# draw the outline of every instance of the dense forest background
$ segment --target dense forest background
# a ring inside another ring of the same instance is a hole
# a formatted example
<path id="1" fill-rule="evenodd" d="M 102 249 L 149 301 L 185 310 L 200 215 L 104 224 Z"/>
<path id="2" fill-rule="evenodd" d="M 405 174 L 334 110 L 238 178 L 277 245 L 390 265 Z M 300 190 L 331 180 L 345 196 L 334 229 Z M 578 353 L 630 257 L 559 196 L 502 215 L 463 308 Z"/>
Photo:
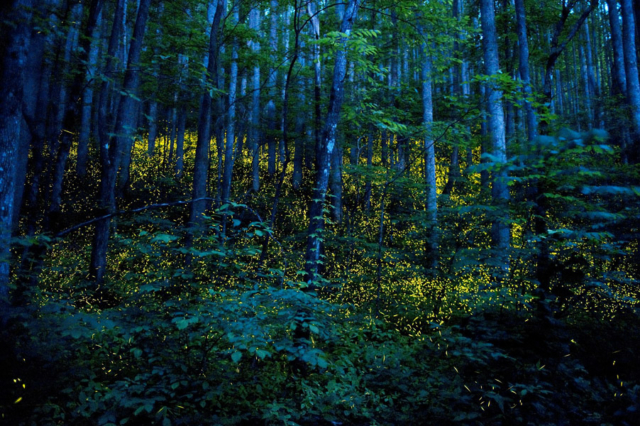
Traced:
<path id="1" fill-rule="evenodd" d="M 543 0 L 348 0 L 341 2 L 310 0 L 5 0 L 0 7 L 0 423 L 13 425 L 388 424 L 638 425 L 640 421 L 640 83 L 638 75 L 640 0 Z"/>

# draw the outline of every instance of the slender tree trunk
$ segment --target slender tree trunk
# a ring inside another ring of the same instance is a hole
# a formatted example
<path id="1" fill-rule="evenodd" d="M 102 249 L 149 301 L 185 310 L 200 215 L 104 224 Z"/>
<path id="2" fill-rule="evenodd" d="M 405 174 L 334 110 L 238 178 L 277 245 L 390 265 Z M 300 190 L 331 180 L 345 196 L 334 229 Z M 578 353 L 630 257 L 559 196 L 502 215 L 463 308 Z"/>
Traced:
<path id="1" fill-rule="evenodd" d="M 294 168 L 292 178 L 292 185 L 294 190 L 298 190 L 302 182 L 303 172 L 303 163 L 305 151 L 306 139 L 305 117 L 301 112 L 296 115 L 295 127 Z M 307 87 L 305 79 L 301 83 L 303 87 L 299 94 L 299 105 L 305 105 L 306 99 L 305 91 Z M 300 59 L 300 65 L 302 69 L 306 68 L 305 58 L 303 55 Z M 300 41 L 300 48 L 304 48 L 304 43 Z M 295 24 L 295 16 L 294 18 L 294 26 Z"/>
<path id="2" fill-rule="evenodd" d="M 252 77 L 252 95 L 250 111 L 250 129 L 249 136 L 252 161 L 252 190 L 256 193 L 259 189 L 260 184 L 259 171 L 260 149 L 259 143 L 260 133 L 260 89 L 261 85 L 260 78 L 260 69 L 259 62 L 255 61 Z M 250 28 L 259 32 L 261 12 L 259 8 L 253 8 L 250 13 Z M 250 47 L 254 54 L 258 54 L 260 50 L 260 44 L 258 39 L 250 41 Z"/>
<path id="3" fill-rule="evenodd" d="M 176 145 L 176 161 L 175 172 L 177 179 L 181 179 L 183 175 L 184 169 L 184 144 L 186 127 L 187 111 L 187 105 L 181 105 L 178 116 L 177 144 Z"/>
<path id="4" fill-rule="evenodd" d="M 372 187 L 372 176 L 371 176 L 373 164 L 373 157 L 374 129 L 373 125 L 370 125 L 367 140 L 367 175 L 365 181 L 365 186 L 364 205 L 366 212 L 370 211 L 371 207 Z"/>
<path id="5" fill-rule="evenodd" d="M 591 101 L 592 94 L 590 89 L 588 74 L 588 68 L 585 49 L 582 44 L 579 49 L 579 53 L 581 69 L 580 76 L 582 80 L 582 84 L 584 93 L 584 102 L 586 113 L 586 125 L 587 129 L 591 129 L 593 126 L 593 115 Z"/>
<path id="6" fill-rule="evenodd" d="M 330 185 L 331 201 L 332 208 L 331 209 L 331 215 L 334 222 L 341 223 L 342 219 L 342 171 L 343 151 L 343 147 L 340 140 L 336 140 L 336 146 L 331 157 Z"/>
<path id="7" fill-rule="evenodd" d="M 156 100 L 152 99 L 149 103 L 149 121 L 148 142 L 147 155 L 151 157 L 155 153 L 156 139 L 158 135 L 158 104 Z"/>
<path id="8" fill-rule="evenodd" d="M 236 111 L 236 100 L 238 73 L 238 66 L 237 62 L 238 56 L 238 42 L 234 41 L 232 47 L 232 59 L 230 67 L 229 84 L 229 97 L 228 120 L 227 134 L 225 148 L 224 169 L 222 187 L 222 203 L 225 204 L 229 202 L 230 198 L 234 160 L 233 155 L 233 150 L 235 139 Z M 232 6 L 235 8 L 234 15 L 234 20 L 237 24 L 239 20 L 239 10 L 240 4 Z M 223 224 L 223 235 L 225 235 L 226 216 L 225 214 Z"/>
<path id="9" fill-rule="evenodd" d="M 336 146 L 337 128 L 340 119 L 341 109 L 344 97 L 344 80 L 347 72 L 346 43 L 357 15 L 360 0 L 350 0 L 345 11 L 340 30 L 345 36 L 340 41 L 340 46 L 335 55 L 335 63 L 328 112 L 323 133 L 322 144 L 318 161 L 318 167 L 313 198 L 309 214 L 309 223 L 305 270 L 307 274 L 307 280 L 311 283 L 315 282 L 319 264 L 320 256 L 321 233 L 324 225 L 323 209 L 329 180 L 330 159 Z"/>
<path id="10" fill-rule="evenodd" d="M 425 133 L 424 140 L 425 179 L 426 187 L 425 207 L 427 219 L 427 241 L 425 247 L 425 254 L 426 266 L 433 274 L 438 265 L 439 237 L 439 233 L 437 213 L 436 163 L 435 144 L 432 134 L 433 113 L 431 56 L 428 50 L 426 39 L 422 44 L 422 66 L 421 70 L 422 90 L 422 119 Z M 423 38 L 426 38 L 423 30 L 420 26 L 420 32 Z"/>
<path id="11" fill-rule="evenodd" d="M 198 199 L 206 197 L 207 191 L 211 127 L 211 120 L 212 100 L 210 92 L 206 91 L 202 96 L 200 108 L 200 115 L 198 124 L 197 139 L 195 158 L 194 179 L 192 197 L 194 199 Z M 224 0 L 217 0 L 215 14 L 211 26 L 206 79 L 208 84 L 218 88 L 218 75 L 219 31 L 221 19 L 224 12 Z M 203 200 L 191 203 L 190 221 L 191 227 L 199 227 L 202 221 L 202 215 L 205 211 L 206 201 Z M 194 228 L 188 236 L 187 245 L 190 245 L 195 231 Z"/>
<path id="12" fill-rule="evenodd" d="M 31 80 L 33 85 L 30 90 L 37 91 L 37 103 L 31 107 L 27 105 L 23 110 L 24 115 L 28 122 L 31 135 L 31 150 L 32 156 L 29 168 L 32 174 L 31 184 L 27 185 L 24 203 L 27 211 L 26 228 L 26 236 L 34 236 L 37 227 L 39 214 L 42 210 L 38 204 L 39 194 L 43 189 L 40 184 L 45 171 L 45 148 L 47 137 L 47 119 L 50 96 L 50 82 L 53 70 L 53 60 L 43 53 L 53 45 L 52 34 L 45 35 L 41 30 L 30 43 L 30 56 L 35 55 L 40 51 L 40 55 L 43 59 L 41 72 L 38 76 L 26 73 L 25 91 L 27 87 L 27 81 Z M 52 0 L 49 18 L 50 20 L 60 6 L 60 0 Z M 27 64 L 28 69 L 36 70 L 38 65 L 31 62 Z M 31 248 L 26 248 L 23 253 L 23 259 L 27 259 Z M 30 262 L 24 262 L 20 269 L 25 269 Z M 14 212 L 18 213 L 14 205 Z M 18 220 L 14 220 L 15 227 Z"/>
<path id="13" fill-rule="evenodd" d="M 83 103 L 81 113 L 81 126 L 78 140 L 76 173 L 83 178 L 87 172 L 88 150 L 91 131 L 91 122 L 93 106 L 93 98 L 98 62 L 98 57 L 100 37 L 100 25 L 96 25 L 91 38 L 88 62 L 85 80 L 85 86 L 82 97 Z M 97 20 L 100 21 L 100 15 Z"/>
<path id="14" fill-rule="evenodd" d="M 84 74 L 81 79 L 76 77 L 70 92 L 64 84 L 60 85 L 59 103 L 60 107 L 55 123 L 55 128 L 59 135 L 56 147 L 53 151 L 55 156 L 51 178 L 51 195 L 49 209 L 49 218 L 55 223 L 54 229 L 59 225 L 64 174 L 72 143 L 71 132 L 77 132 L 79 120 L 79 106 L 77 102 L 81 98 L 84 79 Z M 69 30 L 66 43 L 64 56 L 67 70 L 70 70 L 71 55 L 77 46 L 79 34 L 79 24 L 73 24 Z M 77 4 L 72 7 L 71 14 L 71 19 L 78 23 L 81 19 L 83 4 Z M 90 40 L 84 43 L 86 50 L 83 55 L 86 62 Z M 82 69 L 78 72 L 86 73 L 86 64 L 81 64 Z M 74 122 L 68 122 L 70 111 Z M 87 34 L 90 38 L 93 33 Z"/>
<path id="15" fill-rule="evenodd" d="M 505 171 L 497 171 L 493 173 L 492 190 L 492 197 L 495 205 L 502 214 L 497 214 L 492 226 L 492 237 L 493 245 L 499 255 L 500 268 L 503 273 L 508 270 L 509 262 L 510 232 L 508 222 L 509 218 L 508 211 L 509 192 L 506 179 L 507 175 Z M 488 84 L 487 89 L 488 133 L 492 143 L 492 151 L 499 168 L 506 163 L 506 147 L 504 114 L 502 106 L 502 92 L 492 84 Z M 481 22 L 483 38 L 483 48 L 485 68 L 485 75 L 492 76 L 500 72 L 494 8 L 493 0 L 481 0 Z"/>
<path id="16" fill-rule="evenodd" d="M 276 132 L 276 106 L 275 101 L 277 94 L 276 90 L 278 75 L 278 69 L 272 66 L 269 72 L 269 95 L 270 99 L 267 106 L 268 135 L 267 139 L 268 159 L 268 174 L 272 177 L 276 172 L 277 140 L 275 136 Z M 275 63 L 275 56 L 278 49 L 278 0 L 271 0 L 270 5 L 270 28 L 269 43 L 272 57 Z"/>
<path id="17" fill-rule="evenodd" d="M 543 83 L 543 94 L 545 102 L 551 102 L 552 98 L 552 74 L 557 60 L 568 44 L 573 38 L 589 15 L 598 4 L 598 0 L 590 0 L 590 4 L 580 15 L 569 30 L 565 38 L 561 43 L 560 37 L 564 32 L 565 25 L 568 18 L 572 13 L 575 2 L 571 2 L 569 5 L 563 4 L 560 18 L 554 27 L 550 43 L 550 52 L 547 58 L 544 74 Z M 547 123 L 544 123 L 544 127 L 547 128 Z"/>
<path id="18" fill-rule="evenodd" d="M 517 31 L 519 47 L 519 69 L 520 77 L 523 83 L 523 89 L 525 98 L 524 103 L 526 114 L 527 134 L 527 138 L 529 142 L 533 141 L 537 135 L 537 118 L 532 103 L 533 98 L 529 65 L 529 52 L 525 11 L 524 0 L 515 0 L 515 6 L 517 27 Z"/>
<path id="19" fill-rule="evenodd" d="M 117 173 L 118 159 L 123 146 L 130 146 L 128 141 L 133 137 L 133 128 L 135 121 L 136 102 L 133 97 L 137 95 L 140 84 L 140 75 L 139 66 L 143 40 L 146 29 L 151 0 L 141 0 L 129 51 L 127 65 L 123 85 L 123 91 L 130 95 L 121 97 L 118 108 L 114 130 L 114 134 L 110 139 L 107 151 L 108 157 L 103 165 L 100 189 L 100 209 L 107 213 L 115 212 L 115 189 Z M 100 285 L 103 281 L 107 265 L 107 252 L 110 229 L 110 219 L 97 222 L 93 242 L 90 269 L 90 276 L 96 285 Z"/>
<path id="20" fill-rule="evenodd" d="M 316 172 L 319 168 L 318 164 L 320 152 L 322 144 L 321 113 L 321 86 L 322 82 L 321 69 L 320 46 L 314 43 L 313 50 L 314 84 L 314 129 L 315 151 L 315 158 Z M 320 22 L 318 14 L 316 1 L 313 0 L 308 3 L 308 13 L 310 17 L 311 26 L 315 40 L 318 42 L 320 38 Z"/>

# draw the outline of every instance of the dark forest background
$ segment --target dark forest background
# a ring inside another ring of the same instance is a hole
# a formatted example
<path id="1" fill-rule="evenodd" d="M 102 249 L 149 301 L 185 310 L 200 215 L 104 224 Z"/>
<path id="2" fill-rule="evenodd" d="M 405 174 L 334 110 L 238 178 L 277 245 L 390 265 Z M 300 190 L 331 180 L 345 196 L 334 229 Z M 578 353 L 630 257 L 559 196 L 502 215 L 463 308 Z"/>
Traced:
<path id="1" fill-rule="evenodd" d="M 13 425 L 106 425 L 295 424 L 634 425 L 640 421 L 640 247 L 640 83 L 638 73 L 640 1 L 393 0 L 6 0 L 0 6 L 0 421 Z"/>

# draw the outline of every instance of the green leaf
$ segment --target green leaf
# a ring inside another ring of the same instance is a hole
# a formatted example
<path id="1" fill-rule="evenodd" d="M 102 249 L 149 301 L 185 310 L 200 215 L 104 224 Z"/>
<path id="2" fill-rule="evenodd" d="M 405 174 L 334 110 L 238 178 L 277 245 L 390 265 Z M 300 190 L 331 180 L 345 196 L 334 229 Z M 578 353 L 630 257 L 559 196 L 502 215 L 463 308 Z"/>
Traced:
<path id="1" fill-rule="evenodd" d="M 231 355 L 231 358 L 234 363 L 238 363 L 242 357 L 242 353 L 237 351 Z"/>
<path id="2" fill-rule="evenodd" d="M 158 243 L 156 242 L 168 243 L 177 240 L 179 237 L 173 235 L 165 234 L 158 234 L 152 238 L 151 242 Z"/>
<path id="3" fill-rule="evenodd" d="M 271 355 L 269 352 L 261 349 L 257 349 L 256 351 L 256 355 L 261 359 L 263 359 L 267 357 L 270 357 Z"/>

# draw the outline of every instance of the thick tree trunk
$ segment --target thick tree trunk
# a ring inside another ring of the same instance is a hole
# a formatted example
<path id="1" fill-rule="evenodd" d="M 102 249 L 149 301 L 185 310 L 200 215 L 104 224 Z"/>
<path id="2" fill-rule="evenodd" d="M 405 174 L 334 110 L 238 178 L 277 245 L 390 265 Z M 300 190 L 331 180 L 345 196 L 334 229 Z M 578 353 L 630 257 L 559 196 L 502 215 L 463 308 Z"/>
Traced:
<path id="1" fill-rule="evenodd" d="M 28 203 L 30 196 L 30 190 L 25 186 L 29 161 L 29 152 L 32 148 L 31 170 L 33 174 L 32 181 L 38 180 L 44 162 L 38 161 L 39 169 L 35 170 L 36 157 L 42 158 L 44 145 L 40 145 L 45 139 L 44 126 L 48 104 L 49 84 L 51 69 L 50 61 L 45 57 L 45 49 L 51 41 L 52 35 L 46 34 L 38 28 L 31 28 L 28 56 L 24 68 L 23 107 L 23 115 L 26 122 L 21 122 L 21 137 L 16 164 L 13 222 L 13 230 L 14 236 L 18 230 L 21 208 L 25 194 Z M 50 0 L 41 6 L 36 19 L 45 19 L 55 12 L 59 6 L 57 0 Z M 34 205 L 33 210 L 29 210 L 29 217 L 39 211 Z"/>
<path id="2" fill-rule="evenodd" d="M 613 60 L 611 64 L 612 70 L 612 95 L 626 95 L 626 77 L 624 61 L 624 55 L 622 33 L 619 14 L 617 6 L 618 2 L 617 0 L 607 0 L 608 12 L 611 34 L 611 42 L 613 53 Z"/>
<path id="3" fill-rule="evenodd" d="M 509 192 L 506 179 L 506 172 L 496 170 L 493 174 L 492 189 L 492 196 L 494 204 L 501 213 L 496 215 L 492 227 L 492 239 L 493 245 L 499 255 L 500 268 L 504 272 L 508 270 L 509 262 L 510 232 L 508 222 L 508 208 Z M 489 84 L 486 89 L 487 93 L 488 130 L 491 139 L 492 152 L 499 168 L 506 163 L 506 147 L 504 114 L 502 104 L 502 92 L 494 84 Z M 493 0 L 481 0 L 481 22 L 483 38 L 483 50 L 486 75 L 493 76 L 500 72 L 494 8 Z"/>
<path id="4" fill-rule="evenodd" d="M 315 187 L 309 214 L 309 223 L 306 256 L 305 255 L 306 264 L 305 268 L 308 282 L 312 283 L 316 281 L 320 257 L 321 234 L 324 224 L 323 210 L 329 179 L 330 159 L 336 146 L 337 128 L 340 119 L 341 109 L 344 97 L 344 80 L 347 72 L 346 43 L 357 15 L 360 0 L 349 0 L 341 25 L 340 32 L 346 35 L 340 42 L 340 46 L 335 55 L 335 63 L 330 97 L 327 116 L 323 132 L 322 143 L 318 160 L 318 168 L 314 187 Z"/>
<path id="5" fill-rule="evenodd" d="M 139 64 L 143 40 L 146 29 L 151 0 L 141 0 L 129 51 L 127 65 L 123 85 L 123 90 L 127 95 L 120 98 L 113 135 L 110 139 L 108 148 L 105 146 L 107 157 L 102 165 L 102 177 L 100 187 L 100 207 L 103 212 L 112 213 L 116 209 L 115 195 L 118 160 L 123 146 L 131 146 L 129 141 L 133 136 L 133 127 L 136 121 L 136 102 L 134 98 L 137 94 L 140 83 L 140 77 Z M 107 252 L 110 229 L 110 219 L 97 222 L 93 241 L 90 268 L 90 276 L 96 285 L 100 285 L 103 281 L 107 265 Z"/>
<path id="6" fill-rule="evenodd" d="M 10 245 L 14 208 L 16 163 L 19 147 L 21 131 L 26 131 L 22 127 L 22 109 L 24 76 L 23 70 L 26 64 L 30 38 L 29 23 L 32 4 L 32 0 L 14 0 L 0 6 L 0 11 L 3 17 L 10 19 L 16 23 L 16 27 L 6 34 L 0 35 L 0 53 L 1 57 L 0 80 L 0 142 L 0 310 L 3 310 L 2 306 L 8 303 L 9 297 L 10 265 Z"/>
<path id="7" fill-rule="evenodd" d="M 634 164 L 640 161 L 640 155 L 639 151 L 640 145 L 640 84 L 638 73 L 635 39 L 635 25 L 632 4 L 632 0 L 621 0 L 622 7 L 623 27 L 623 40 L 624 58 L 627 87 L 627 100 L 629 104 L 631 112 L 631 119 L 633 132 L 632 139 L 633 143 L 628 148 L 628 158 L 630 163 Z"/>

